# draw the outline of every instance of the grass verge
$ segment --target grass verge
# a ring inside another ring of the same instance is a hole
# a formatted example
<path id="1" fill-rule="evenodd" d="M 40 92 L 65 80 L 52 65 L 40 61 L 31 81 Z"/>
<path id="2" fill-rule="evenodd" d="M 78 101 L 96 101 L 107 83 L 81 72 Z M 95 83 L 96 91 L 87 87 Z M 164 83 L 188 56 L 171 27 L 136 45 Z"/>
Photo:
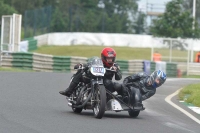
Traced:
<path id="1" fill-rule="evenodd" d="M 185 87 L 180 91 L 179 96 L 180 100 L 184 100 L 185 102 L 190 103 L 196 106 L 200 107 L 200 83 L 196 84 L 191 84 Z"/>
<path id="2" fill-rule="evenodd" d="M 12 68 L 4 67 L 0 67 L 0 71 L 4 71 L 15 72 L 35 72 L 32 70 L 22 69 L 16 68 Z"/>

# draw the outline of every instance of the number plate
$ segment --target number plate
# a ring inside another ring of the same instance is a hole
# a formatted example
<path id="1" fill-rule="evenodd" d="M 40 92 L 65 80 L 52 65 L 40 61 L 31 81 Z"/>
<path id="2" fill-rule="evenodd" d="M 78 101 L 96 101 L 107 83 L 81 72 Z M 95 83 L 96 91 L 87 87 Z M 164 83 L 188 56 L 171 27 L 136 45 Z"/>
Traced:
<path id="1" fill-rule="evenodd" d="M 93 72 L 96 73 L 104 73 L 104 68 L 102 67 L 93 67 Z"/>

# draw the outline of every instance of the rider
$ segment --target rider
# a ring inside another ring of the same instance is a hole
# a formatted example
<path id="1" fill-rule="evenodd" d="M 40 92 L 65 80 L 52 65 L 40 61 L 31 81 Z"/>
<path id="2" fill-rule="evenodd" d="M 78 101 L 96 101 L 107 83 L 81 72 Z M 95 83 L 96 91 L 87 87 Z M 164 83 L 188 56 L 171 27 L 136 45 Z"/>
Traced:
<path id="1" fill-rule="evenodd" d="M 115 75 L 115 80 L 120 80 L 122 77 L 122 75 L 120 71 L 120 68 L 116 62 L 115 64 L 116 53 L 114 49 L 109 47 L 105 47 L 101 52 L 101 58 L 105 68 L 111 69 L 113 71 L 106 70 L 106 72 L 104 76 L 103 81 L 105 88 L 112 92 L 116 91 L 114 90 L 116 83 L 112 81 L 113 76 Z M 72 79 L 71 80 L 69 87 L 65 90 L 64 91 L 60 91 L 59 93 L 68 97 L 72 94 L 74 90 L 80 81 L 81 81 L 82 77 L 81 69 L 78 69 L 77 73 L 73 75 Z M 87 64 L 77 64 L 74 68 L 76 69 L 80 67 L 85 67 L 86 70 L 87 68 Z"/>
<path id="2" fill-rule="evenodd" d="M 121 80 L 122 78 L 122 74 L 121 74 L 119 65 L 115 62 L 116 54 L 115 50 L 113 48 L 107 47 L 108 48 L 104 48 L 101 53 L 101 58 L 103 62 L 105 68 L 113 70 L 113 71 L 106 70 L 106 72 L 103 79 L 104 84 L 105 88 L 109 90 L 111 92 L 115 92 L 117 87 L 115 87 L 119 84 L 117 83 L 112 81 L 113 76 L 115 75 L 115 80 Z"/>
<path id="3" fill-rule="evenodd" d="M 156 88 L 161 86 L 166 80 L 167 76 L 166 75 L 163 71 L 159 70 L 157 70 L 153 72 L 150 76 L 145 73 L 141 72 L 143 73 L 134 74 L 131 76 L 126 77 L 123 81 L 123 86 L 122 88 L 125 92 L 126 87 L 132 87 L 139 88 L 140 91 L 142 96 L 142 101 L 147 99 L 154 95 L 156 92 Z"/>

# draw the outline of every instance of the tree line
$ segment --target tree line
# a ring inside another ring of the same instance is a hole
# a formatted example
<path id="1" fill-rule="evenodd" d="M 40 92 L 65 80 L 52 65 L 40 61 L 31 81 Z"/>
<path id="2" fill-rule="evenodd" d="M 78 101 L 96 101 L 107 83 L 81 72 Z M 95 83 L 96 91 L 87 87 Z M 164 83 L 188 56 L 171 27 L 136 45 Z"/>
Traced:
<path id="1" fill-rule="evenodd" d="M 22 0 L 0 0 L 4 6 L 10 7 L 7 12 L 2 12 L 3 14 L 7 14 L 15 12 L 24 15 L 25 10 L 31 10 L 51 5 L 53 7 L 53 11 L 51 21 L 51 27 L 50 25 L 51 32 L 96 32 L 117 33 L 137 33 L 145 31 L 142 25 L 146 23 L 137 23 L 138 20 L 141 21 L 141 15 L 143 20 L 145 19 L 144 15 L 139 14 L 137 11 L 138 5 L 136 0 L 78 0 Z M 140 28 L 140 30 L 137 29 Z"/>
<path id="2" fill-rule="evenodd" d="M 145 34 L 151 34 L 155 36 L 166 37 L 170 37 L 177 38 L 175 37 L 187 38 L 185 37 L 199 38 L 200 34 L 198 19 L 200 19 L 200 1 L 197 1 L 196 14 L 196 20 L 193 27 L 192 9 L 193 1 L 183 0 L 173 0 L 167 3 L 165 12 L 154 20 L 151 26 L 147 28 L 146 19 L 146 15 L 138 10 L 137 0 L 0 0 L 0 15 L 6 15 L 14 13 L 18 13 L 24 15 L 26 10 L 32 10 L 40 8 L 47 6 L 53 6 L 52 14 L 50 22 L 50 32 L 93 32 L 116 33 L 122 33 Z"/>

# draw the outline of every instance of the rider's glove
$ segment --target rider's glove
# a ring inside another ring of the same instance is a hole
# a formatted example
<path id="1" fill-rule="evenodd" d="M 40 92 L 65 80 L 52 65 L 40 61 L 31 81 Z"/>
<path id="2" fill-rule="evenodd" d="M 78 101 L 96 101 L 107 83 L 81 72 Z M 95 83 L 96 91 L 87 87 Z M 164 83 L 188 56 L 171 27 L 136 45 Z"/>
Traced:
<path id="1" fill-rule="evenodd" d="M 116 66 L 112 66 L 110 69 L 116 72 L 117 71 L 117 67 Z"/>
<path id="2" fill-rule="evenodd" d="M 119 67 L 115 62 L 112 67 L 110 69 L 116 72 L 119 70 Z"/>
<path id="3" fill-rule="evenodd" d="M 74 69 L 81 69 L 83 66 L 84 65 L 80 63 L 76 65 L 75 64 Z"/>

